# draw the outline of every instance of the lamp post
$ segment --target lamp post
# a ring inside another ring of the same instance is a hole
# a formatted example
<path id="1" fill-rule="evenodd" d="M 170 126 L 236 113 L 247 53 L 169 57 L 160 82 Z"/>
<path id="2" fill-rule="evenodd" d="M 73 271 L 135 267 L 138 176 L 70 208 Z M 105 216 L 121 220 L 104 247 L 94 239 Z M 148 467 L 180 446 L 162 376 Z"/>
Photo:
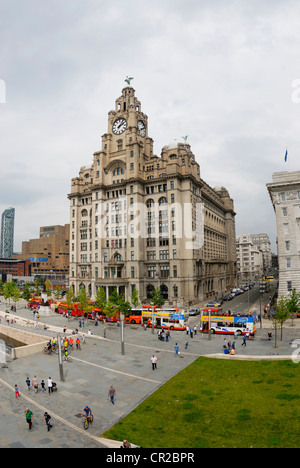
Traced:
<path id="1" fill-rule="evenodd" d="M 65 381 L 64 376 L 63 368 L 62 357 L 61 340 L 59 333 L 57 336 L 58 352 L 59 371 L 60 375 L 60 381 L 63 382 Z"/>
<path id="2" fill-rule="evenodd" d="M 120 314 L 121 328 L 121 354 L 124 355 L 125 355 L 125 349 L 124 332 L 124 319 L 125 317 L 123 313 Z"/>
<path id="3" fill-rule="evenodd" d="M 208 336 L 208 340 L 211 340 L 211 310 L 210 308 L 208 312 L 209 314 L 209 325 Z"/>

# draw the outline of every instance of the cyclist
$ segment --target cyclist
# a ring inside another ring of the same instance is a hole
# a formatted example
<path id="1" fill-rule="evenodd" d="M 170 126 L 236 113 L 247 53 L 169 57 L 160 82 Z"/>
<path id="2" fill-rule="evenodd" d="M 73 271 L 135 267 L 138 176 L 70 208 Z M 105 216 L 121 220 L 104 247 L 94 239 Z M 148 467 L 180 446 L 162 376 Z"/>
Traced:
<path id="1" fill-rule="evenodd" d="M 84 415 L 89 421 L 91 420 L 91 416 L 92 412 L 90 408 L 87 406 L 86 405 L 81 416 L 83 417 Z"/>

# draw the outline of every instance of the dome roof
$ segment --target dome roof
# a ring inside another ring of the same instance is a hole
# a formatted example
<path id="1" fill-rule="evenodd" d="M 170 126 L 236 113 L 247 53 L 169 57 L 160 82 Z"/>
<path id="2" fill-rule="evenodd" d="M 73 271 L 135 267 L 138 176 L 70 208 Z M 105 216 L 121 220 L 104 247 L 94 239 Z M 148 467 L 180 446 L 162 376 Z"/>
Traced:
<path id="1" fill-rule="evenodd" d="M 176 140 L 174 140 L 167 145 L 167 149 L 177 149 L 178 147 L 179 141 L 175 139 Z"/>
<path id="2" fill-rule="evenodd" d="M 218 185 L 214 187 L 214 191 L 219 192 L 227 189 L 223 186 L 219 185 Z"/>

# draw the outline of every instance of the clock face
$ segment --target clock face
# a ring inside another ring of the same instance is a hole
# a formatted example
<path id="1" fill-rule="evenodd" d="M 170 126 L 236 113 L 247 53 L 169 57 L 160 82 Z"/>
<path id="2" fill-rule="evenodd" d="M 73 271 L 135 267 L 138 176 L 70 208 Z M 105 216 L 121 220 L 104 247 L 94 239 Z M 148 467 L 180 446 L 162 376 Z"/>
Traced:
<path id="1" fill-rule="evenodd" d="M 145 125 L 143 121 L 139 120 L 137 123 L 137 128 L 138 126 L 139 133 L 141 137 L 145 137 L 146 135 L 146 129 Z"/>
<path id="2" fill-rule="evenodd" d="M 127 128 L 127 122 L 125 118 L 118 118 L 114 123 L 112 128 L 113 132 L 115 135 L 119 135 L 123 133 Z"/>

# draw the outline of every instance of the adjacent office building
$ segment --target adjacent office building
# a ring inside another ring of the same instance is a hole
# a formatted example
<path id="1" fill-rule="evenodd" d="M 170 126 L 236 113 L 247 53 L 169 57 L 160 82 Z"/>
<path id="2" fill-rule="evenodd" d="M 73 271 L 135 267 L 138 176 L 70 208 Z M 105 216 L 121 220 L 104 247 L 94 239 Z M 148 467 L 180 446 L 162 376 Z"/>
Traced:
<path id="1" fill-rule="evenodd" d="M 1 230 L 1 238 L 0 253 L 0 257 L 6 259 L 12 258 L 13 253 L 14 241 L 14 232 L 15 208 L 9 208 L 4 211 L 2 215 Z"/>
<path id="2" fill-rule="evenodd" d="M 277 230 L 278 260 L 279 274 L 279 296 L 286 296 L 294 289 L 300 292 L 300 171 L 294 172 L 282 172 L 273 174 L 273 182 L 267 185 L 276 216 Z"/>
<path id="3" fill-rule="evenodd" d="M 97 289 L 102 285 L 108 297 L 115 288 L 129 300 L 135 286 L 138 290 L 142 301 L 150 301 L 153 290 L 159 287 L 164 298 L 171 305 L 191 305 L 204 299 L 222 294 L 236 284 L 235 214 L 233 201 L 225 187 L 221 185 L 213 189 L 200 177 L 200 167 L 185 136 L 182 142 L 173 141 L 162 148 L 161 158 L 153 154 L 153 141 L 149 134 L 148 117 L 142 110 L 140 101 L 136 98 L 134 89 L 129 85 L 122 90 L 122 95 L 116 100 L 114 109 L 108 113 L 108 130 L 102 137 L 102 148 L 95 153 L 91 164 L 81 167 L 78 177 L 72 179 L 71 192 L 68 196 L 70 203 L 70 285 L 76 293 L 84 286 L 91 296 L 95 297 Z"/>

